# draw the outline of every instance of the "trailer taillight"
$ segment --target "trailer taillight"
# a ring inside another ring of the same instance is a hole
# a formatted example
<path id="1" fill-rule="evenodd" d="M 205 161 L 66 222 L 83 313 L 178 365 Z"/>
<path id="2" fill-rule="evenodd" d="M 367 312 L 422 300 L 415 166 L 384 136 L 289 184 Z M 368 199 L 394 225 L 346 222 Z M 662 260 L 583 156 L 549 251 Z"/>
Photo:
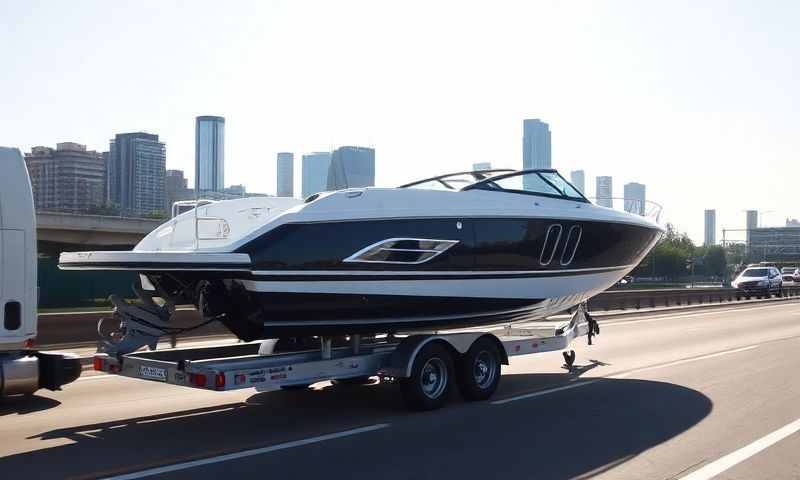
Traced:
<path id="1" fill-rule="evenodd" d="M 99 357 L 94 357 L 93 362 L 93 367 L 95 371 L 103 371 L 103 359 Z"/>
<path id="2" fill-rule="evenodd" d="M 219 389 L 224 389 L 225 385 L 225 377 L 224 373 L 218 373 L 215 378 L 215 385 L 216 389 L 221 390 Z"/>
<path id="3" fill-rule="evenodd" d="M 195 386 L 201 387 L 205 387 L 207 383 L 207 379 L 205 374 L 191 374 L 189 375 L 191 384 Z"/>

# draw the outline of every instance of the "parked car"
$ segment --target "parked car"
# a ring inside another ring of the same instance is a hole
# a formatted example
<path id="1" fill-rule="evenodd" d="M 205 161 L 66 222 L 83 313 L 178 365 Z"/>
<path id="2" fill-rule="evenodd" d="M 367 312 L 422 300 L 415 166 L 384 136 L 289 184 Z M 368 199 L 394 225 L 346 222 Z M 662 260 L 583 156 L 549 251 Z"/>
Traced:
<path id="1" fill-rule="evenodd" d="M 752 295 L 769 297 L 773 293 L 780 296 L 782 293 L 783 280 L 780 271 L 775 267 L 749 267 L 742 272 L 732 283 L 733 287 L 738 289 L 748 296 Z"/>
<path id="2" fill-rule="evenodd" d="M 782 273 L 783 285 L 786 286 L 800 284 L 800 268 L 794 267 L 782 267 Z"/>

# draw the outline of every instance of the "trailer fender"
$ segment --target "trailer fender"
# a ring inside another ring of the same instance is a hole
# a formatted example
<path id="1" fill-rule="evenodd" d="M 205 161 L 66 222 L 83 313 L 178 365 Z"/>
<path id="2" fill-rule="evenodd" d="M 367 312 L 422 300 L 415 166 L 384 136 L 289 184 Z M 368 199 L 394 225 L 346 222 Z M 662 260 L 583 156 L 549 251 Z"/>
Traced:
<path id="1" fill-rule="evenodd" d="M 495 335 L 483 332 L 466 332 L 442 335 L 433 334 L 421 335 L 412 335 L 404 339 L 392 353 L 386 366 L 381 370 L 381 374 L 397 378 L 410 378 L 414 361 L 418 353 L 428 344 L 432 342 L 440 342 L 444 344 L 456 354 L 461 355 L 465 354 L 476 340 L 485 336 L 490 338 L 496 343 L 503 364 L 508 364 L 508 359 L 506 351 L 502 344 Z"/>

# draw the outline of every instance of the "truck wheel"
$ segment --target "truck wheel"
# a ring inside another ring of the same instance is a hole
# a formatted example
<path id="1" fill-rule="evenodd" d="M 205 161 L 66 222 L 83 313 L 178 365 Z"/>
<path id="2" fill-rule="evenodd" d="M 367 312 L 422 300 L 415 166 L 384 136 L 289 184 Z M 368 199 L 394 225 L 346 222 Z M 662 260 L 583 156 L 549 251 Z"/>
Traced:
<path id="1" fill-rule="evenodd" d="M 400 381 L 401 392 L 405 405 L 410 409 L 420 411 L 440 409 L 445 403 L 450 390 L 451 379 L 453 375 L 453 361 L 450 353 L 445 347 L 438 343 L 429 343 L 416 356 L 412 367 L 411 376 Z"/>
<path id="2" fill-rule="evenodd" d="M 491 339 L 484 337 L 477 340 L 463 356 L 458 363 L 458 385 L 464 399 L 470 401 L 486 400 L 492 396 L 499 383 L 501 372 L 501 357 L 496 345 Z"/>

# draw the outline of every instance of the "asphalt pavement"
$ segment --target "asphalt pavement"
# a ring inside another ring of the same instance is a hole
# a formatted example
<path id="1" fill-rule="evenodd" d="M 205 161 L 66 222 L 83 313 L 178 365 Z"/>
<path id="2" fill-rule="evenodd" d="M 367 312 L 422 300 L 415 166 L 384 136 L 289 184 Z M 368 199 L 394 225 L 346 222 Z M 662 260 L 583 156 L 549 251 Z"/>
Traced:
<path id="1" fill-rule="evenodd" d="M 591 347 L 582 338 L 575 341 L 577 371 L 566 372 L 560 352 L 516 357 L 505 367 L 499 390 L 489 402 L 465 403 L 455 394 L 446 409 L 418 414 L 405 411 L 396 385 L 386 383 L 349 387 L 318 383 L 308 390 L 259 393 L 249 390 L 219 393 L 104 375 L 88 375 L 58 392 L 43 392 L 31 399 L 13 399 L 0 404 L 0 472 L 13 474 L 9 478 L 170 478 L 179 479 L 246 478 L 518 478 L 701 479 L 716 478 L 757 479 L 800 478 L 800 317 L 800 302 L 727 306 L 707 310 L 633 316 L 602 322 L 600 335 Z"/>

